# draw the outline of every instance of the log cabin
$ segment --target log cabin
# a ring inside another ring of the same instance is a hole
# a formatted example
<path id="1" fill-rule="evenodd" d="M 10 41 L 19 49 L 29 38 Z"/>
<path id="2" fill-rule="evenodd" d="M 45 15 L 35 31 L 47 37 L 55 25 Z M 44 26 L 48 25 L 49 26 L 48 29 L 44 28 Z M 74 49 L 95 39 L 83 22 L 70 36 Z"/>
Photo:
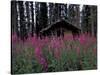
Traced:
<path id="1" fill-rule="evenodd" d="M 44 28 L 40 31 L 40 35 L 45 36 L 49 36 L 49 37 L 53 35 L 54 36 L 60 37 L 59 36 L 65 37 L 64 36 L 65 34 L 69 33 L 73 35 L 73 37 L 80 34 L 81 30 L 80 28 L 74 25 L 67 21 L 63 19 L 62 19 L 60 20 L 59 20 L 50 25 L 49 25 L 45 28 Z"/>

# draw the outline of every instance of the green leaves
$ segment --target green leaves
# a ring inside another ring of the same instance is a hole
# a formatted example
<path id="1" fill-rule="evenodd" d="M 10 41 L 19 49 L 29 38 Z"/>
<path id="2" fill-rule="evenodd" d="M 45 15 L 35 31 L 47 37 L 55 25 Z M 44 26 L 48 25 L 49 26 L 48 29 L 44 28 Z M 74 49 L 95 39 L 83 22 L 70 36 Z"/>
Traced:
<path id="1" fill-rule="evenodd" d="M 12 73 L 18 74 L 21 73 L 19 74 L 26 73 L 30 73 L 32 69 L 32 63 L 26 59 L 23 55 L 20 55 L 16 57 L 16 60 L 12 60 L 12 66 L 13 64 L 12 69 Z"/>
<path id="2" fill-rule="evenodd" d="M 65 39 L 61 40 L 55 40 L 57 41 L 51 39 L 38 40 L 37 38 L 37 40 L 38 44 L 34 45 L 36 46 L 30 45 L 32 43 L 27 42 L 14 45 L 13 48 L 14 50 L 12 56 L 13 56 L 12 61 L 12 73 L 14 74 L 31 73 L 35 73 L 46 72 L 50 72 L 67 71 L 83 70 L 96 69 L 97 67 L 97 55 L 96 57 L 97 53 L 96 48 L 97 48 L 96 43 L 96 39 L 93 38 L 88 36 L 88 38 L 84 37 L 85 40 L 86 38 L 86 44 L 84 43 L 85 44 L 80 44 L 80 41 L 79 42 L 78 38 L 75 40 L 68 40 L 67 41 L 68 37 L 64 40 Z M 60 47 L 51 47 L 51 45 L 54 46 L 57 42 L 58 41 L 61 41 L 60 45 L 59 43 L 56 45 Z M 52 40 L 53 43 L 55 41 L 55 42 L 56 43 L 50 44 L 50 41 Z M 37 50 L 35 53 L 35 48 L 37 48 Z M 44 42 L 44 41 L 48 43 L 47 44 L 45 43 Z M 80 40 L 82 41 L 84 40 L 82 39 Z M 39 51 L 38 49 L 39 46 Z M 63 46 L 60 46 L 61 45 Z"/>

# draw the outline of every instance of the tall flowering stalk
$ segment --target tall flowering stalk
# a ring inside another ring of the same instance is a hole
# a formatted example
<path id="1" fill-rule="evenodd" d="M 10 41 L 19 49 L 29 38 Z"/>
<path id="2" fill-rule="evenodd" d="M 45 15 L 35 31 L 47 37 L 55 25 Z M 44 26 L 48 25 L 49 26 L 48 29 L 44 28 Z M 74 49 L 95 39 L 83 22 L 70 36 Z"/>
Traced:
<path id="1" fill-rule="evenodd" d="M 38 62 L 42 65 L 43 65 L 43 67 L 44 71 L 48 71 L 47 70 L 48 65 L 47 62 L 43 56 L 41 49 L 41 47 L 36 47 L 34 53 L 35 53 L 35 57 Z"/>
<path id="2" fill-rule="evenodd" d="M 83 33 L 83 35 L 80 35 L 79 40 L 80 44 L 85 45 L 87 41 L 86 42 L 86 37 Z"/>
<path id="3" fill-rule="evenodd" d="M 11 37 L 12 39 L 11 38 L 12 42 L 12 43 L 16 43 L 18 40 L 19 39 L 17 35 L 15 34 L 17 33 L 13 33 Z"/>

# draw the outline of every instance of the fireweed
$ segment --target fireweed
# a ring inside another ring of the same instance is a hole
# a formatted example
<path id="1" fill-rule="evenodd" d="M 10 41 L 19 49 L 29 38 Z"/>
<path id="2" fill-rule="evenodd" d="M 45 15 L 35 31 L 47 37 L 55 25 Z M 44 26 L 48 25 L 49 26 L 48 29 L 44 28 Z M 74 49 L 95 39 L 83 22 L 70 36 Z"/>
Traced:
<path id="1" fill-rule="evenodd" d="M 29 69 L 29 66 L 36 65 L 36 66 L 34 69 L 32 66 L 30 71 L 26 71 L 25 69 L 25 72 L 46 72 L 59 71 L 76 70 L 91 69 L 95 69 L 96 67 L 96 56 L 97 44 L 96 37 L 90 36 L 91 35 L 84 33 L 86 34 L 81 34 L 74 39 L 72 34 L 65 34 L 64 37 L 60 37 L 52 36 L 51 38 L 47 37 L 41 39 L 35 35 L 36 36 L 31 37 L 29 34 L 29 37 L 24 41 L 23 41 L 14 33 L 12 36 L 12 54 L 12 59 L 13 57 L 12 63 L 16 60 L 19 60 L 16 58 L 20 56 L 24 56 L 23 58 L 24 62 L 26 60 L 26 57 L 32 65 L 29 65 L 29 64 L 25 62 L 28 67 Z M 18 67 L 17 67 L 13 69 L 12 68 L 13 73 L 20 73 Z M 14 63 L 16 64 L 12 64 L 13 67 L 16 66 L 18 66 L 18 64 Z M 37 61 L 37 63 L 32 63 L 32 61 Z M 25 68 L 24 69 L 23 66 L 20 68 L 24 70 Z M 37 66 L 40 64 L 42 66 Z M 25 54 L 29 54 L 29 56 L 27 55 Z M 28 58 L 32 57 L 31 58 L 31 59 Z M 20 52 L 16 52 L 17 51 L 18 51 Z M 37 68 L 36 67 L 38 67 L 40 68 Z M 44 50 L 45 48 L 45 52 Z M 17 53 L 17 55 L 15 54 Z M 33 58 L 35 59 L 32 59 Z"/>

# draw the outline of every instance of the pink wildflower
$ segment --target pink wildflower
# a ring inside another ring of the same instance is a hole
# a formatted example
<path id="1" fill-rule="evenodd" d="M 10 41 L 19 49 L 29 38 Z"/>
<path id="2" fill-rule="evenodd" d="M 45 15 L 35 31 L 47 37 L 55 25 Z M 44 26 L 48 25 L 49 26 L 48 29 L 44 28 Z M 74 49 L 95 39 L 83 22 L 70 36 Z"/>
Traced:
<path id="1" fill-rule="evenodd" d="M 86 42 L 86 36 L 84 35 L 80 35 L 79 40 L 82 45 L 84 45 Z"/>
<path id="2" fill-rule="evenodd" d="M 12 36 L 12 43 L 14 43 L 18 41 L 18 38 L 16 34 L 14 33 Z"/>
<path id="3" fill-rule="evenodd" d="M 36 47 L 34 53 L 35 53 L 35 57 L 38 59 L 41 57 L 42 53 L 40 47 Z"/>
<path id="4" fill-rule="evenodd" d="M 40 59 L 40 64 L 43 65 L 43 68 L 46 72 L 48 68 L 48 65 L 46 61 L 42 56 Z"/>
<path id="5" fill-rule="evenodd" d="M 35 56 L 38 62 L 42 65 L 43 65 L 44 70 L 47 71 L 47 67 L 48 67 L 46 60 L 43 58 L 41 49 L 39 48 L 41 47 L 36 47 L 35 52 Z"/>

